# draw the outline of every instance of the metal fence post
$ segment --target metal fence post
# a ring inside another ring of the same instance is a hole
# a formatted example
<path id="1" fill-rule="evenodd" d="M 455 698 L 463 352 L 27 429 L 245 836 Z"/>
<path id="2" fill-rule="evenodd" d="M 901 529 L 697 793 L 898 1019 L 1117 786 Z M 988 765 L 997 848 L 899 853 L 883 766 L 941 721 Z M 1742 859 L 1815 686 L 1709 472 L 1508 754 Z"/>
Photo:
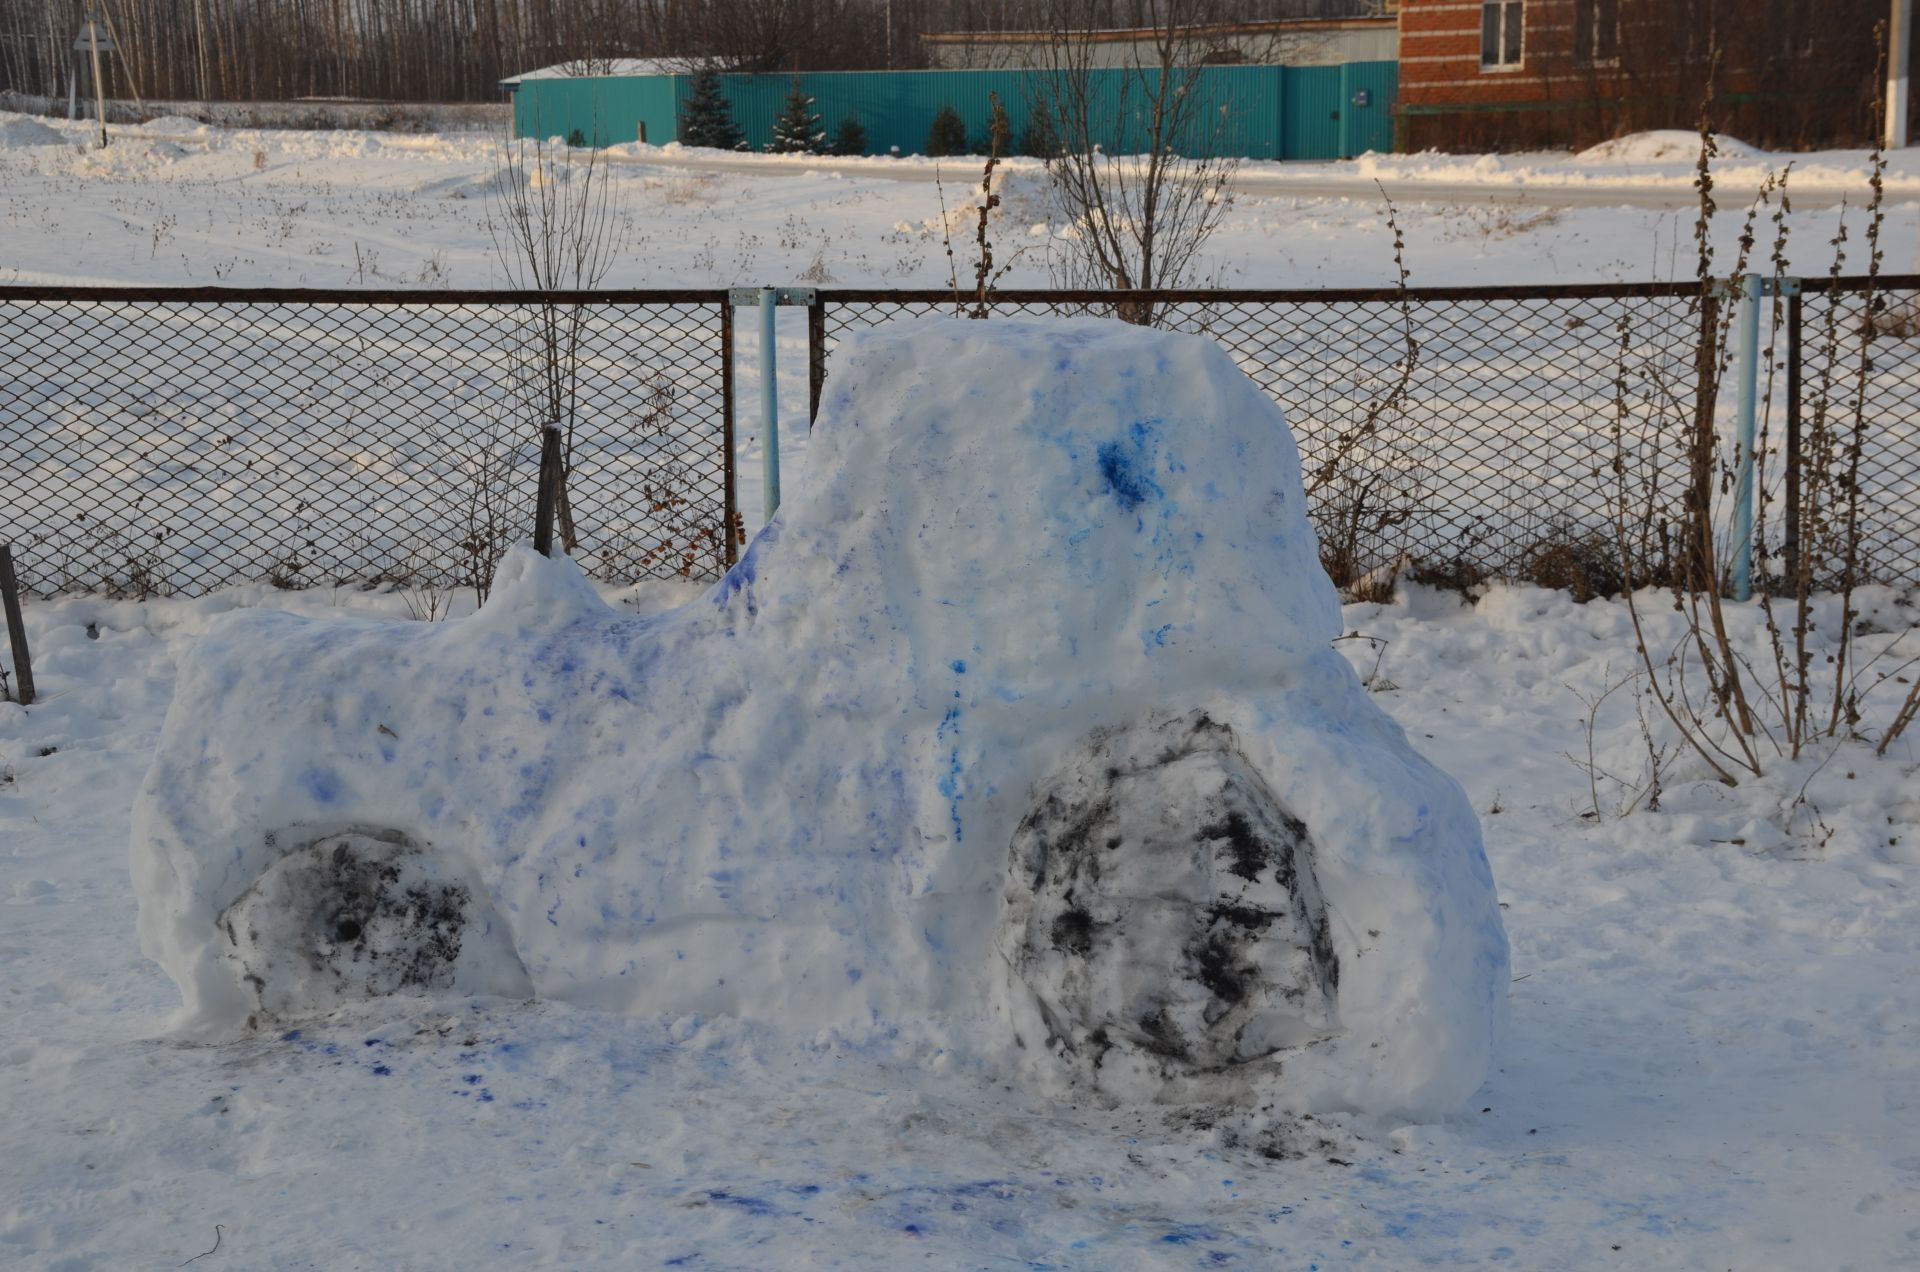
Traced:
<path id="1" fill-rule="evenodd" d="M 1765 289 L 1761 276 L 1747 273 L 1741 280 L 1742 307 L 1736 367 L 1738 394 L 1738 411 L 1735 461 L 1736 479 L 1729 551 L 1731 555 L 1731 588 L 1734 601 L 1746 602 L 1752 597 L 1751 575 L 1753 554 L 1755 446 L 1757 416 L 1760 306 Z"/>
<path id="2" fill-rule="evenodd" d="M 776 312 L 779 306 L 806 306 L 809 311 L 809 350 L 811 363 L 814 338 L 814 323 L 811 315 L 817 311 L 818 295 L 816 288 L 766 286 L 730 289 L 728 302 L 733 306 L 759 306 L 760 351 L 759 374 L 762 428 L 765 450 L 763 484 L 765 521 L 771 521 L 781 503 L 780 446 L 778 427 Z M 817 388 L 813 387 L 810 365 L 810 397 L 817 405 Z"/>
<path id="3" fill-rule="evenodd" d="M 719 304 L 721 355 L 723 506 L 724 566 L 729 570 L 736 564 L 742 521 L 738 507 L 734 420 L 735 391 L 734 378 L 734 308 L 730 300 L 724 297 Z"/>
<path id="4" fill-rule="evenodd" d="M 763 441 L 765 457 L 763 483 L 765 520 L 772 521 L 780 502 L 780 478 L 777 393 L 776 306 L 777 288 L 765 286 L 760 289 L 760 389 Z"/>
<path id="5" fill-rule="evenodd" d="M 1787 577 L 1797 595 L 1800 575 L 1801 453 L 1802 401 L 1802 357 L 1803 299 L 1797 279 L 1781 281 L 1792 284 L 1787 297 L 1787 320 L 1785 503 L 1783 553 Z"/>

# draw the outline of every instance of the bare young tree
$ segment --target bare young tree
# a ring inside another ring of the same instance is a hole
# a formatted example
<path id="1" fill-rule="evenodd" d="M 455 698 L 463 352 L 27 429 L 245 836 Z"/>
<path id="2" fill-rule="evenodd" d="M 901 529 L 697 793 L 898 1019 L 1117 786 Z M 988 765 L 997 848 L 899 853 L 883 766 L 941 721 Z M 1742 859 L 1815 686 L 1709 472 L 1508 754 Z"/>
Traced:
<path id="1" fill-rule="evenodd" d="M 617 192 L 600 151 L 544 139 L 502 139 L 486 222 L 500 264 L 511 288 L 533 294 L 528 305 L 520 307 L 511 384 L 533 437 L 548 424 L 562 428 L 567 470 L 572 466 L 582 353 L 589 317 L 588 307 L 558 294 L 598 289 L 625 244 L 625 222 L 619 212 Z M 564 479 L 558 511 L 564 544 L 571 553 L 578 545 Z"/>
<path id="2" fill-rule="evenodd" d="M 1051 261 L 1056 283 L 1077 289 L 1144 290 L 1194 286 L 1202 272 L 1202 250 L 1230 204 L 1226 189 L 1240 162 L 1220 143 L 1227 118 L 1198 92 L 1207 28 L 1219 22 L 1219 0 L 1153 0 L 1141 4 L 1141 29 L 1151 32 L 1127 65 L 1097 67 L 1094 42 L 1087 38 L 1110 7 L 1101 0 L 1050 0 L 1047 43 L 1030 110 L 1051 134 L 1056 147 L 1046 157 L 1048 171 L 1075 231 Z M 1127 301 L 1116 305 L 1116 316 L 1141 325 L 1154 324 L 1157 309 L 1151 302 Z"/>

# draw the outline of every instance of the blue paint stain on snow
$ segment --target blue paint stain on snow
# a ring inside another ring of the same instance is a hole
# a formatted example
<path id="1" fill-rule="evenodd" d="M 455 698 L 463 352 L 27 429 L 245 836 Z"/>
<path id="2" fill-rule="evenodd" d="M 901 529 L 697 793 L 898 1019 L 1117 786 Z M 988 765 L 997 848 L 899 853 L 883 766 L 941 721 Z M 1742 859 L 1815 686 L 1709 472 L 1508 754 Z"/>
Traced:
<path id="1" fill-rule="evenodd" d="M 757 607 L 751 590 L 758 577 L 759 557 L 762 551 L 779 538 L 779 522 L 768 524 L 754 539 L 735 566 L 727 572 L 711 597 L 715 605 L 724 608 L 736 594 L 746 593 L 747 613 L 751 616 L 757 614 Z"/>
<path id="2" fill-rule="evenodd" d="M 1181 1226 L 1163 1235 L 1160 1240 L 1163 1244 L 1184 1245 L 1199 1242 L 1221 1240 L 1221 1234 L 1202 1227 Z"/>
<path id="3" fill-rule="evenodd" d="M 968 669 L 967 664 L 964 660 L 954 660 L 950 665 L 952 670 L 957 674 L 965 675 Z"/>
<path id="4" fill-rule="evenodd" d="M 1173 624 L 1166 624 L 1153 631 L 1141 633 L 1143 644 L 1143 651 L 1150 654 L 1157 647 L 1164 647 L 1167 643 L 1168 636 L 1173 630 Z"/>
<path id="5" fill-rule="evenodd" d="M 377 1076 L 390 1076 L 392 1072 L 391 1068 L 384 1064 L 377 1064 L 371 1067 L 371 1073 Z"/>
<path id="6" fill-rule="evenodd" d="M 1106 488 L 1127 510 L 1132 511 L 1149 500 L 1164 497 L 1164 492 L 1153 479 L 1153 446 L 1155 421 L 1140 421 L 1131 425 L 1125 438 L 1115 441 L 1101 443 L 1096 447 L 1099 467 Z"/>
<path id="7" fill-rule="evenodd" d="M 329 769 L 309 768 L 302 775 L 301 780 L 310 796 L 319 803 L 332 804 L 340 800 L 345 790 L 345 783 L 338 774 Z"/>
<path id="8" fill-rule="evenodd" d="M 956 843 L 963 841 L 963 824 L 960 809 L 962 765 L 958 746 L 956 742 L 948 752 L 948 771 L 939 779 L 938 790 L 949 800 L 949 808 Z M 958 735 L 961 708 L 949 707 L 936 733 L 937 738 L 945 740 L 950 732 Z"/>
<path id="9" fill-rule="evenodd" d="M 773 1216 L 781 1213 L 777 1208 L 761 1198 L 736 1194 L 723 1189 L 716 1189 L 707 1191 L 707 1198 L 714 1203 L 738 1208 L 757 1217 Z"/>
<path id="10" fill-rule="evenodd" d="M 1102 443 L 1098 449 L 1099 466 L 1108 491 L 1114 495 L 1125 509 L 1133 510 L 1159 492 L 1149 474 L 1141 469 L 1136 456 L 1130 453 L 1120 443 Z"/>

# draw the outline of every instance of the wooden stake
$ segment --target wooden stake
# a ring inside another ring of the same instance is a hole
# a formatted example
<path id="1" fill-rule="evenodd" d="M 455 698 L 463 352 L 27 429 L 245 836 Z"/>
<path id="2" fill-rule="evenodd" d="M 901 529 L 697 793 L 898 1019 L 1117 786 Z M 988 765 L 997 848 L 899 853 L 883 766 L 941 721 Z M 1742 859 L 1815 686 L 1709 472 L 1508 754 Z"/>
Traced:
<path id="1" fill-rule="evenodd" d="M 3 605 L 14 665 L 18 702 L 25 707 L 36 700 L 30 657 L 21 609 L 18 584 L 13 561 L 11 544 L 0 544 L 0 601 Z"/>
<path id="2" fill-rule="evenodd" d="M 562 493 L 563 471 L 563 451 L 560 429 L 548 425 L 543 431 L 543 443 L 538 484 L 534 549 L 545 556 L 553 556 L 553 530 L 557 505 Z"/>

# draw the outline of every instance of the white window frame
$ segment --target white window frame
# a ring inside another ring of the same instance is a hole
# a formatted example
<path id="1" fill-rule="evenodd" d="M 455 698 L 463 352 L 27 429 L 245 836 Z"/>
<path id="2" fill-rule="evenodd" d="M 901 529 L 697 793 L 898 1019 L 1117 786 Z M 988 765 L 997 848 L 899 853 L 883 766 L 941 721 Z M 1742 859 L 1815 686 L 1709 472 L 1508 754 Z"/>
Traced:
<path id="1" fill-rule="evenodd" d="M 1480 11 L 1480 35 L 1481 39 L 1480 68 L 1483 73 L 1506 73 L 1519 70 L 1525 65 L 1525 39 L 1526 29 L 1525 0 L 1481 0 Z M 1496 10 L 1500 16 L 1493 47 L 1489 47 L 1486 37 L 1488 10 Z M 1518 41 L 1509 38 L 1509 24 L 1518 24 Z M 1507 49 L 1516 44 L 1518 49 L 1512 61 L 1504 60 Z"/>

